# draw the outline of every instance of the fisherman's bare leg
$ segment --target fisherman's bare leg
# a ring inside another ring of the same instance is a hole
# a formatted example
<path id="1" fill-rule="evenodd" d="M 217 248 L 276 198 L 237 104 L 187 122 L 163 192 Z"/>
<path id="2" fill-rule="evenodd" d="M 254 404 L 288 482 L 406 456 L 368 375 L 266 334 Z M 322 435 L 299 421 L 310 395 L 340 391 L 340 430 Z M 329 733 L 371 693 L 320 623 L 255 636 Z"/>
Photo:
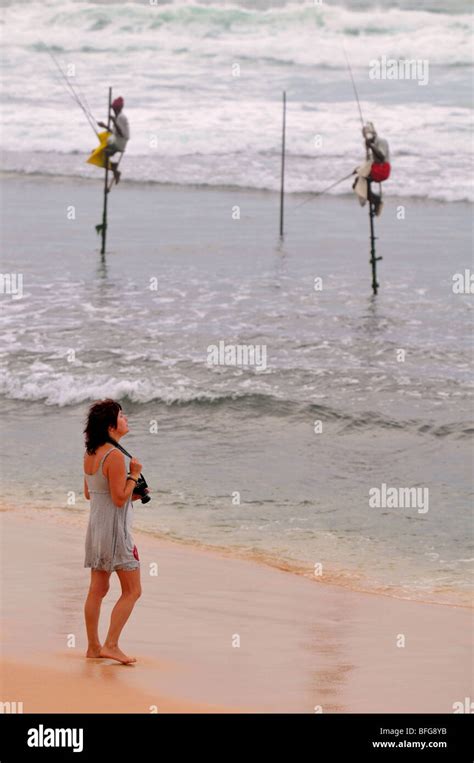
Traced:
<path id="1" fill-rule="evenodd" d="M 379 216 L 381 211 L 382 205 L 381 195 L 373 191 L 370 183 L 369 187 L 368 196 L 369 201 L 373 206 L 375 216 Z"/>
<path id="2" fill-rule="evenodd" d="M 118 163 L 116 163 L 110 162 L 110 167 L 114 175 L 114 179 L 116 183 L 117 184 L 118 184 L 120 180 L 121 174 L 118 170 Z"/>
<path id="3" fill-rule="evenodd" d="M 112 162 L 110 157 L 117 153 L 116 149 L 108 148 L 105 153 L 108 160 L 108 169 L 112 171 L 114 176 L 114 179 L 117 184 L 120 180 L 121 174 L 118 170 L 118 162 Z"/>

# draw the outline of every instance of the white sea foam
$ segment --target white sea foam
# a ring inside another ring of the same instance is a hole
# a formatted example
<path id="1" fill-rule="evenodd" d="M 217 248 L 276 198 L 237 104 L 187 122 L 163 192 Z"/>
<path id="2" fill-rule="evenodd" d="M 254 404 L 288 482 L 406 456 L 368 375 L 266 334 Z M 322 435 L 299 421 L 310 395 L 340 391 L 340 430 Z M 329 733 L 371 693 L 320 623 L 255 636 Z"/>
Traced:
<path id="1" fill-rule="evenodd" d="M 41 43 L 52 46 L 63 67 L 75 66 L 73 82 L 79 84 L 96 118 L 105 119 L 106 88 L 110 81 L 124 94 L 133 132 L 123 165 L 126 179 L 187 184 L 231 185 L 278 190 L 282 88 L 288 89 L 287 192 L 318 191 L 353 168 L 363 157 L 359 118 L 343 52 L 343 42 L 355 72 L 364 117 L 373 119 L 392 147 L 393 173 L 386 192 L 448 201 L 473 200 L 472 176 L 467 159 L 472 121 L 469 107 L 471 50 L 471 23 L 469 15 L 375 6 L 357 11 L 333 5 L 290 4 L 262 11 L 229 5 L 176 2 L 154 7 L 140 3 L 91 3 L 50 0 L 46 3 L 11 3 L 5 10 L 3 108 L 3 168 L 15 171 L 94 176 L 96 171 L 84 162 L 96 139 L 65 89 Z M 369 78 L 370 61 L 381 57 L 424 59 L 431 65 L 429 86 L 420 88 L 416 82 L 376 82 Z M 334 193 L 348 193 L 347 182 L 334 189 Z M 240 66 L 239 77 L 233 76 L 233 66 Z M 314 145 L 318 134 L 322 145 Z"/>

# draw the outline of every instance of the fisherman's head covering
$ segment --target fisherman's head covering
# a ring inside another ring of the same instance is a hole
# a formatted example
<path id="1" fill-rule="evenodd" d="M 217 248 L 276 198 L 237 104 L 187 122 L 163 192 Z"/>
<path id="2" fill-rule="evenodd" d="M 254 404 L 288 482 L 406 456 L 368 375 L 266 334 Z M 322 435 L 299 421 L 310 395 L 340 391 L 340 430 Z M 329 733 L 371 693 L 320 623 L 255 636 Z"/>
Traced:
<path id="1" fill-rule="evenodd" d="M 369 137 L 370 134 L 374 139 L 377 135 L 374 125 L 372 122 L 367 122 L 364 126 L 362 130 L 362 132 L 365 138 Z"/>
<path id="2" fill-rule="evenodd" d="M 116 111 L 121 109 L 124 105 L 124 99 L 121 97 L 117 97 L 112 103 L 112 108 Z"/>

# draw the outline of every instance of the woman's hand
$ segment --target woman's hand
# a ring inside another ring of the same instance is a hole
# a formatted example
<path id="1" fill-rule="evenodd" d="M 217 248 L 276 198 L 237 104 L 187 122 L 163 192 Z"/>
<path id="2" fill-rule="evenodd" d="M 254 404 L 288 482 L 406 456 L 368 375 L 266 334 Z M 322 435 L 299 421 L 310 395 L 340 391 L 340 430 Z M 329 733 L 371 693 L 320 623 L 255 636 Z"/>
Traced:
<path id="1" fill-rule="evenodd" d="M 137 479 L 140 475 L 142 468 L 142 464 L 134 457 L 131 458 L 129 467 L 130 475 L 131 476 Z"/>
<path id="2" fill-rule="evenodd" d="M 140 499 L 141 499 L 142 496 L 140 494 L 134 493 L 132 495 L 132 501 L 134 501 Z M 145 494 L 151 493 L 149 492 L 151 491 L 147 488 L 145 488 Z"/>

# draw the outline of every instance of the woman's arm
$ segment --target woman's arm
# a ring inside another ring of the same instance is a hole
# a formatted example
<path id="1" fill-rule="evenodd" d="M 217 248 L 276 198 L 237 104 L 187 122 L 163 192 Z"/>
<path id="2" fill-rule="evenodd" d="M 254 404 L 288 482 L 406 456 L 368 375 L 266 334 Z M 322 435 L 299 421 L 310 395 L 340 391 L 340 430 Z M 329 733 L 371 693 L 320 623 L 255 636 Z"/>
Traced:
<path id="1" fill-rule="evenodd" d="M 89 500 L 90 500 L 90 496 L 87 483 L 87 481 L 84 477 L 84 494 L 86 499 Z"/>
<path id="2" fill-rule="evenodd" d="M 132 494 L 136 484 L 133 480 L 127 480 L 127 476 L 124 456 L 117 450 L 113 450 L 107 458 L 104 467 L 104 473 L 108 480 L 111 497 L 113 502 L 118 508 L 122 508 Z M 132 476 L 138 479 L 141 469 L 141 465 L 133 458 L 130 464 L 130 471 Z"/>

